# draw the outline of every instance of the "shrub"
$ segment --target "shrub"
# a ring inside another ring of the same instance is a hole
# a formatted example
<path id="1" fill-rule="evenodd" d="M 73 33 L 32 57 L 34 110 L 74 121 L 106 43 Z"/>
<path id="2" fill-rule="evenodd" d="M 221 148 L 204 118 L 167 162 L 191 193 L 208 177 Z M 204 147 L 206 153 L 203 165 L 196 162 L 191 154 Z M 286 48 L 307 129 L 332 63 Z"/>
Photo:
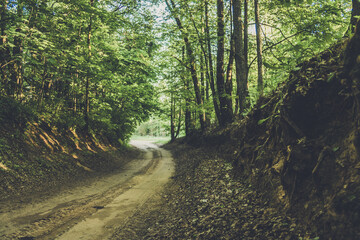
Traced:
<path id="1" fill-rule="evenodd" d="M 28 122 L 33 121 L 37 118 L 37 117 L 33 110 L 28 106 L 24 104 L 22 104 L 15 100 L 11 98 L 0 96 L 0 123 L 3 124 L 10 124 L 14 126 L 14 128 L 19 128 L 23 131 L 25 129 Z"/>

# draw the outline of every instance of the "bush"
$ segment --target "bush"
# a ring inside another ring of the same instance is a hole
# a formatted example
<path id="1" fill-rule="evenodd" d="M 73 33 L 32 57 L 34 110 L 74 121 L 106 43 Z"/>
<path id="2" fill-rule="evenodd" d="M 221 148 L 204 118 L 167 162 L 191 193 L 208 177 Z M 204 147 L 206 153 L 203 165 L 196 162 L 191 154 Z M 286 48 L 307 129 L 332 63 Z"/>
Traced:
<path id="1" fill-rule="evenodd" d="M 59 112 L 61 113 L 54 114 L 53 118 L 51 119 L 50 126 L 55 126 L 58 130 L 60 132 L 64 132 L 70 129 L 70 128 L 79 129 L 83 128 L 83 127 L 85 124 L 85 122 L 82 116 L 78 115 L 74 115 L 73 112 Z"/>
<path id="2" fill-rule="evenodd" d="M 10 124 L 14 126 L 14 128 L 19 128 L 23 131 L 25 129 L 28 122 L 33 121 L 37 118 L 36 114 L 34 112 L 30 107 L 20 103 L 17 101 L 11 98 L 0 96 L 0 123 L 3 124 Z"/>

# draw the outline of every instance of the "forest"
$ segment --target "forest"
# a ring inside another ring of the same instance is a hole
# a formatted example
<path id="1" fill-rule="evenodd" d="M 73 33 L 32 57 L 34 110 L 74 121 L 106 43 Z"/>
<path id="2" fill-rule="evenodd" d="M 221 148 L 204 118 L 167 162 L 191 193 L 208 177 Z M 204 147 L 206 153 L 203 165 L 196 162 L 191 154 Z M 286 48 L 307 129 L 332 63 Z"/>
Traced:
<path id="1" fill-rule="evenodd" d="M 360 33 L 360 0 L 112 0 L 0 0 L 0 174 L 4 173 L 1 189 L 11 192 L 13 179 L 21 179 L 24 174 L 45 179 L 64 165 L 52 167 L 43 160 L 36 160 L 36 149 L 42 145 L 52 153 L 56 151 L 85 159 L 99 149 L 125 149 L 134 133 L 141 135 L 169 136 L 172 142 L 205 149 L 214 156 L 222 156 L 231 162 L 234 176 L 245 179 L 260 191 L 268 191 L 267 197 L 288 210 L 308 224 L 309 237 L 321 236 L 325 239 L 355 239 L 360 236 L 358 229 L 360 189 L 359 165 L 360 143 L 359 79 Z M 24 156 L 40 162 L 38 167 L 30 166 Z M 90 151 L 75 155 L 69 149 Z M 87 169 L 79 159 L 80 168 Z M 66 168 L 67 174 L 72 175 L 72 170 Z M 9 173 L 10 169 L 15 169 L 17 173 Z"/>
<path id="2" fill-rule="evenodd" d="M 61 131 L 71 128 L 83 131 L 102 132 L 114 141 L 128 139 L 136 126 L 153 114 L 169 120 L 168 128 L 173 139 L 181 131 L 189 136 L 195 131 L 205 131 L 213 126 L 223 126 L 246 115 L 259 97 L 274 90 L 280 82 L 286 80 L 292 70 L 299 64 L 339 41 L 345 36 L 350 36 L 356 21 L 356 11 L 351 11 L 353 3 L 356 9 L 357 1 L 266 1 L 260 3 L 256 1 L 156 1 L 34 1 L 21 0 L 15 1 L 1 1 L 1 87 L 2 105 L 11 105 L 14 109 L 2 108 L 2 115 L 18 122 L 35 121 L 43 121 Z"/>

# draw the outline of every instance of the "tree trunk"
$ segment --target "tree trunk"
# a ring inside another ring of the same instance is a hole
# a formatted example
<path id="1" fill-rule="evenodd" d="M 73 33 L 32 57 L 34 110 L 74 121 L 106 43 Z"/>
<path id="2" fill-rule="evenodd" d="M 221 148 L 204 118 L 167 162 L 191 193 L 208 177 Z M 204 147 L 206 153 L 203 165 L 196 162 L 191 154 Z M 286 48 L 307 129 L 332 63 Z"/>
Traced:
<path id="1" fill-rule="evenodd" d="M 206 72 L 204 68 L 204 65 L 206 65 L 204 61 L 204 56 L 202 55 L 200 55 L 200 70 L 201 94 L 203 104 L 204 108 L 204 120 L 205 128 L 209 127 L 208 126 L 208 121 L 207 119 L 209 116 L 207 107 L 205 110 L 205 103 L 207 102 L 206 95 L 206 81 L 205 76 Z"/>
<path id="2" fill-rule="evenodd" d="M 248 47 L 249 43 L 248 26 L 248 0 L 244 0 L 244 54 L 243 52 L 244 58 L 244 64 L 245 76 L 246 92 L 248 94 L 248 86 L 247 88 L 248 80 L 248 76 L 249 72 L 248 65 Z M 246 97 L 247 97 L 247 95 L 246 93 Z"/>
<path id="3" fill-rule="evenodd" d="M 226 75 L 225 90 L 227 99 L 227 108 L 230 109 L 231 112 L 233 112 L 232 99 L 233 84 L 232 79 L 233 66 L 235 53 L 234 39 L 232 35 L 230 43 L 230 49 L 229 60 L 227 68 Z"/>
<path id="4" fill-rule="evenodd" d="M 170 5 L 168 0 L 165 0 L 166 4 L 168 8 L 173 16 L 182 35 L 185 45 L 187 55 L 190 67 L 190 71 L 193 82 L 195 94 L 195 99 L 197 104 L 201 110 L 199 114 L 199 118 L 202 132 L 203 130 L 204 132 L 206 127 L 205 124 L 205 114 L 200 88 L 200 83 L 197 74 L 195 59 L 195 58 L 191 44 L 189 40 L 187 32 L 184 29 L 181 21 L 174 11 L 175 7 L 174 1 L 170 0 L 171 5 Z"/>
<path id="5" fill-rule="evenodd" d="M 22 93 L 22 40 L 19 36 L 15 36 L 14 39 L 14 45 L 12 53 L 13 55 L 13 61 L 11 79 L 11 85 L 12 95 L 19 100 L 20 100 Z M 21 25 L 23 14 L 23 2 L 24 1 L 20 0 L 18 2 L 17 8 L 17 12 L 18 24 L 16 31 L 17 33 L 21 32 Z"/>
<path id="6" fill-rule="evenodd" d="M 213 74 L 213 72 L 210 73 L 209 67 L 208 54 L 207 54 L 205 45 L 202 36 L 205 32 L 204 26 L 202 25 L 201 31 L 202 35 L 200 35 L 196 22 L 193 17 L 192 13 L 187 3 L 185 5 L 189 13 L 190 17 L 197 34 L 201 50 L 203 54 L 204 55 L 200 55 L 201 87 L 201 92 L 203 99 L 203 103 L 207 102 L 208 98 L 205 98 L 205 87 L 210 80 L 210 74 Z M 205 112 L 205 123 L 206 127 L 210 125 L 209 123 L 210 119 L 209 120 L 210 115 L 208 110 L 206 107 Z M 218 105 L 216 101 L 214 103 L 215 111 L 218 111 Z M 207 15 L 207 4 L 205 1 L 205 19 Z M 205 77 L 204 79 L 205 72 L 207 78 L 205 83 L 204 84 Z M 204 20 L 202 14 L 201 17 L 201 22 L 205 21 Z M 206 22 L 205 26 L 208 26 L 208 23 Z M 205 66 L 206 71 L 204 71 L 204 64 Z M 207 89 L 206 88 L 207 94 L 209 89 Z M 212 63 L 211 61 L 211 65 L 212 67 Z M 213 71 L 212 68 L 211 71 Z M 205 59 L 205 64 L 204 62 Z M 217 98 L 212 98 L 215 99 Z"/>
<path id="7" fill-rule="evenodd" d="M 88 69 L 88 72 L 86 77 L 85 88 L 85 104 L 84 113 L 85 127 L 85 131 L 88 132 L 89 128 L 89 123 L 90 103 L 90 98 L 89 94 L 90 90 L 90 69 Z M 90 15 L 88 27 L 88 34 L 87 38 L 88 50 L 88 61 L 90 62 L 92 54 L 91 52 L 92 48 L 91 42 L 92 32 L 92 19 L 93 17 L 91 13 Z M 90 0 L 90 5 L 92 8 L 94 4 L 94 0 Z"/>
<path id="8" fill-rule="evenodd" d="M 191 117 L 190 104 L 190 100 L 187 96 L 185 106 L 185 133 L 186 137 L 189 137 L 191 135 L 192 131 Z M 188 85 L 187 83 L 187 87 L 189 87 Z M 188 82 L 187 79 L 186 81 Z"/>
<path id="9" fill-rule="evenodd" d="M 204 59 L 203 55 L 200 55 L 200 77 L 201 89 L 201 93 L 202 101 L 205 102 L 205 78 Z"/>
<path id="10" fill-rule="evenodd" d="M 78 105 L 81 102 L 79 98 L 78 93 L 75 89 L 76 89 L 76 86 L 78 86 L 79 78 L 79 66 L 76 66 L 75 71 L 75 73 L 73 79 L 73 89 L 74 87 L 73 96 L 73 106 L 74 104 L 73 113 L 74 117 L 77 113 L 78 109 Z M 78 32 L 78 42 L 82 41 L 81 40 L 82 30 L 82 26 L 80 26 Z M 76 47 L 76 54 L 79 54 L 79 49 L 80 51 L 79 43 Z M 79 105 L 79 112 L 81 112 L 81 108 Z"/>
<path id="11" fill-rule="evenodd" d="M 174 95 L 171 91 L 170 100 L 170 106 L 171 110 L 170 113 L 171 111 L 170 118 L 170 130 L 171 138 L 171 142 L 175 140 L 175 102 Z"/>
<path id="12" fill-rule="evenodd" d="M 246 106 L 246 100 L 248 93 L 246 74 L 246 69 L 247 69 L 244 52 L 243 26 L 241 18 L 241 10 L 242 4 L 241 0 L 233 0 L 233 11 L 234 33 L 235 54 L 236 70 L 237 91 L 238 103 L 239 113 L 241 114 L 244 110 Z"/>
<path id="13" fill-rule="evenodd" d="M 0 9 L 0 57 L 1 55 L 0 62 L 0 81 L 2 89 L 1 91 L 5 91 L 3 92 L 8 95 L 10 94 L 8 83 L 7 67 L 6 69 L 5 67 L 9 59 L 9 56 L 8 51 L 5 46 L 6 42 L 6 31 L 5 33 L 7 22 L 6 20 L 7 16 L 7 0 L 1 0 L 0 3 L 1 4 Z"/>
<path id="14" fill-rule="evenodd" d="M 203 59 L 201 60 L 205 61 L 205 78 L 206 76 L 205 81 L 203 85 L 204 97 L 204 105 L 207 106 L 208 106 L 209 100 L 209 87 L 210 75 L 209 66 L 208 55 L 206 51 L 206 46 L 204 46 L 204 43 L 202 39 L 201 41 L 201 46 L 203 53 Z M 205 107 L 205 121 L 206 127 L 209 127 L 210 125 L 211 112 L 209 108 L 207 107 Z M 202 36 L 205 36 L 205 28 L 203 24 L 201 30 Z M 204 16 L 201 16 L 201 22 L 204 22 Z M 200 64 L 203 65 L 203 63 Z"/>
<path id="15" fill-rule="evenodd" d="M 182 115 L 182 105 L 181 100 L 179 104 L 179 109 L 178 120 L 177 129 L 175 135 L 175 139 L 179 136 L 181 128 L 181 123 L 182 123 L 181 119 Z"/>
<path id="16" fill-rule="evenodd" d="M 217 71 L 216 78 L 220 108 L 220 120 L 219 122 L 220 126 L 224 126 L 232 121 L 232 113 L 227 105 L 227 98 L 225 90 L 224 71 L 224 64 L 225 42 L 225 38 L 224 15 L 224 0 L 217 0 L 217 24 L 218 30 L 217 39 L 218 43 L 217 56 Z"/>
<path id="17" fill-rule="evenodd" d="M 192 131 L 191 120 L 190 102 L 191 100 L 189 96 L 190 87 L 188 78 L 185 75 L 184 77 L 184 87 L 186 95 L 185 96 L 185 131 L 186 137 L 188 137 L 190 136 Z M 185 47 L 183 47 L 182 50 L 182 57 L 184 63 L 185 61 Z"/>
<path id="18" fill-rule="evenodd" d="M 220 122 L 220 111 L 218 103 L 218 94 L 215 88 L 214 72 L 212 56 L 211 40 L 210 36 L 209 23 L 208 4 L 208 0 L 205 0 L 205 33 L 207 44 L 208 57 L 209 67 L 209 80 L 210 86 L 212 93 L 214 108 L 217 120 Z"/>
<path id="19" fill-rule="evenodd" d="M 0 10 L 0 29 L 1 33 L 0 38 L 0 46 L 4 45 L 6 42 L 5 33 L 6 27 L 7 9 L 7 0 L 0 0 L 0 5 L 1 3 Z M 1 60 L 3 60 L 2 58 Z"/>
<path id="20" fill-rule="evenodd" d="M 258 82 L 257 89 L 260 96 L 261 94 L 262 96 L 264 87 L 263 80 L 263 69 L 262 50 L 262 40 L 260 27 L 259 8 L 258 0 L 254 0 L 255 14 L 256 32 L 257 52 L 258 73 Z"/>
<path id="21" fill-rule="evenodd" d="M 357 23 L 358 19 L 357 17 L 356 19 L 356 16 L 360 17 L 360 0 L 352 0 L 352 11 L 350 25 L 351 33 L 354 33 L 355 31 L 355 27 Z"/>

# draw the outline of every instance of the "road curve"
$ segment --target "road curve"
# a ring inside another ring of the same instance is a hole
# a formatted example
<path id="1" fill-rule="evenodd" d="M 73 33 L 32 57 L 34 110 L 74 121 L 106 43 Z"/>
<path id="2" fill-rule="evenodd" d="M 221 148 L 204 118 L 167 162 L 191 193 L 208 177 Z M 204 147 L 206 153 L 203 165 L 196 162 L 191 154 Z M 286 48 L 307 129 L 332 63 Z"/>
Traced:
<path id="1" fill-rule="evenodd" d="M 29 204 L 18 209 L 0 213 L 0 239 L 53 239 L 66 240 L 79 239 L 90 240 L 107 239 L 118 229 L 125 225 L 128 220 L 136 214 L 138 208 L 148 200 L 151 196 L 160 191 L 169 180 L 174 171 L 174 166 L 171 154 L 167 151 L 158 147 L 150 142 L 140 141 L 132 141 L 131 144 L 145 151 L 142 158 L 137 159 L 130 162 L 125 166 L 123 170 L 110 176 L 105 177 L 94 183 L 88 186 L 81 186 L 70 191 L 64 192 L 54 197 L 38 203 Z"/>

